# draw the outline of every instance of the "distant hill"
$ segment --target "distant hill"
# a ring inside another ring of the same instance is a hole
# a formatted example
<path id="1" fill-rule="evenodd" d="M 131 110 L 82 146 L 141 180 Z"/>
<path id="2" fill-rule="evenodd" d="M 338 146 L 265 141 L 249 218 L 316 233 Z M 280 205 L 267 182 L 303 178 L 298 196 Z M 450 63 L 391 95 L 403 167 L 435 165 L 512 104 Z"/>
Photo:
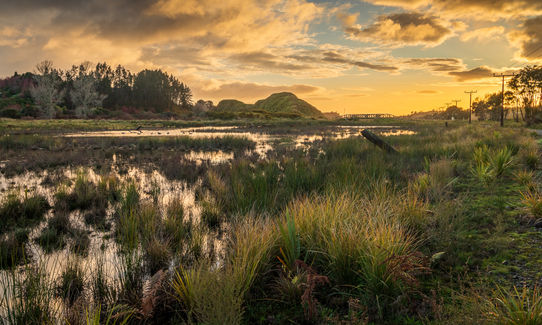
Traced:
<path id="1" fill-rule="evenodd" d="M 260 114 L 281 117 L 292 117 L 315 118 L 324 118 L 324 114 L 312 105 L 293 94 L 288 92 L 274 93 L 265 99 L 259 100 L 254 104 L 247 104 L 237 100 L 229 99 L 220 101 L 215 110 L 217 113 L 228 114 L 238 114 L 245 115 Z"/>
<path id="2" fill-rule="evenodd" d="M 224 111 L 239 111 L 248 110 L 252 109 L 252 105 L 248 104 L 246 104 L 238 100 L 231 99 L 228 99 L 220 101 L 216 108 L 217 110 Z"/>

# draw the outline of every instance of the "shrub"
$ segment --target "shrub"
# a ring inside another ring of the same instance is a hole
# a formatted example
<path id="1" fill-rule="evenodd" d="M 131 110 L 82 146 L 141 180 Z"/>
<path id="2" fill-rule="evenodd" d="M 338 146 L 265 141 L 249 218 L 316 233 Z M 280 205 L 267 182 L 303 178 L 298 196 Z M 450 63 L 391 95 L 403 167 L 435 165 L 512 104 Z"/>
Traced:
<path id="1" fill-rule="evenodd" d="M 494 152 L 490 159 L 491 165 L 492 170 L 495 177 L 498 177 L 509 171 L 512 166 L 514 162 L 512 150 L 507 146 L 495 152 Z"/>
<path id="2" fill-rule="evenodd" d="M 524 192 L 521 192 L 522 197 L 522 201 L 530 213 L 534 218 L 542 218 L 542 195 L 536 190 L 528 190 Z"/>
<path id="3" fill-rule="evenodd" d="M 534 182 L 535 176 L 533 172 L 534 171 L 526 170 L 520 170 L 516 172 L 514 176 L 518 183 L 522 184 L 520 185 L 528 186 Z"/>

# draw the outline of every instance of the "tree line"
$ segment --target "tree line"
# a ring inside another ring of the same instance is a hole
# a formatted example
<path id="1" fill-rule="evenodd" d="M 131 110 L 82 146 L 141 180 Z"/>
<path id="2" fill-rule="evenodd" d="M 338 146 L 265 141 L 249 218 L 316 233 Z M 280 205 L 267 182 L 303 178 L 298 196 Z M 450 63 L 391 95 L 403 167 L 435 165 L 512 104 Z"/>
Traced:
<path id="1" fill-rule="evenodd" d="M 500 92 L 489 94 L 483 98 L 475 100 L 472 105 L 473 113 L 477 116 L 479 120 L 499 120 L 504 98 L 504 118 L 510 117 L 517 121 L 521 120 L 530 123 L 542 122 L 542 66 L 533 65 L 535 66 L 527 66 L 523 68 L 508 81 L 507 85 L 509 90 L 504 92 L 504 95 Z"/>
<path id="2" fill-rule="evenodd" d="M 190 111 L 193 105 L 192 100 L 192 93 L 189 87 L 174 76 L 160 70 L 143 70 L 137 73 L 133 73 L 121 65 L 114 68 L 104 62 L 93 65 L 87 62 L 76 65 L 65 71 L 55 68 L 51 61 L 44 61 L 37 64 L 35 73 L 15 74 L 11 77 L 0 79 L 0 116 L 13 117 L 27 116 L 52 118 L 59 117 L 74 117 L 85 118 L 93 116 L 119 116 L 119 114 L 134 114 L 142 111 L 162 117 L 174 116 L 186 111 Z"/>
<path id="3" fill-rule="evenodd" d="M 529 123 L 537 123 L 542 122 L 542 66 L 533 65 L 522 68 L 515 76 L 511 78 L 507 84 L 507 91 L 504 92 L 504 117 Z M 500 120 L 503 97 L 501 92 L 497 92 L 488 94 L 481 98 L 476 98 L 472 103 L 472 114 L 476 116 L 479 120 L 491 120 L 496 121 Z M 411 116 L 415 117 L 422 114 L 424 118 L 445 119 L 469 119 L 469 110 L 454 105 L 446 107 L 441 111 L 435 111 L 424 114 L 413 112 Z"/>

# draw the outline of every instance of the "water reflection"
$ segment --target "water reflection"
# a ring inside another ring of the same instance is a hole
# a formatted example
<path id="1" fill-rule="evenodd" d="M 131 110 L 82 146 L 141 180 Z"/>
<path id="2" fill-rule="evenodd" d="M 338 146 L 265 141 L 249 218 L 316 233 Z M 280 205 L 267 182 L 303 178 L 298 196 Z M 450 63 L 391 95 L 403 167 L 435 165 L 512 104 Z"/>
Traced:
<path id="1" fill-rule="evenodd" d="M 245 152 L 245 155 L 255 154 L 264 159 L 276 144 L 291 146 L 297 149 L 309 149 L 312 144 L 328 140 L 343 139 L 359 135 L 362 128 L 374 128 L 381 136 L 412 135 L 416 132 L 391 126 L 368 127 L 364 126 L 340 126 L 321 129 L 313 132 L 273 134 L 243 130 L 237 127 L 206 127 L 160 130 L 84 132 L 62 135 L 66 137 L 166 137 L 170 136 L 209 137 L 237 136 L 248 138 L 256 143 L 254 150 Z M 70 222 L 77 228 L 89 234 L 90 242 L 87 255 L 81 256 L 70 250 L 71 243 L 59 250 L 48 253 L 36 243 L 36 239 L 47 225 L 48 221 L 54 215 L 51 210 L 42 222 L 31 230 L 27 244 L 31 264 L 44 266 L 47 275 L 55 281 L 71 261 L 75 260 L 87 274 L 95 274 L 100 266 L 110 282 L 118 281 L 120 272 L 119 267 L 121 257 L 119 244 L 114 240 L 114 222 L 112 228 L 106 231 L 98 231 L 84 222 L 83 212 L 77 210 L 70 213 Z M 108 170 L 109 175 L 115 177 L 122 183 L 135 181 L 143 200 L 157 200 L 157 205 L 162 209 L 173 200 L 180 199 L 184 210 L 184 218 L 198 224 L 201 218 L 201 209 L 196 202 L 196 190 L 201 184 L 201 179 L 191 184 L 184 181 L 170 180 L 157 170 L 149 170 L 126 161 L 126 157 L 118 156 L 113 153 Z M 22 196 L 29 192 L 44 195 L 52 206 L 54 203 L 54 197 L 60 185 L 69 190 L 73 189 L 75 181 L 82 172 L 91 183 L 97 184 L 103 176 L 91 168 L 84 169 L 67 167 L 46 170 L 39 172 L 26 172 L 9 178 L 0 172 L 0 200 L 4 199 L 8 193 L 17 192 Z M 216 151 L 192 151 L 185 153 L 182 159 L 202 163 L 217 164 L 226 163 L 236 158 L 236 153 L 218 150 Z M 208 232 L 203 239 L 204 246 L 211 247 L 220 256 L 224 250 L 224 239 Z M 9 275 L 8 271 L 0 271 L 0 291 L 10 285 Z M 112 220 L 115 209 L 110 205 L 107 211 L 107 221 Z M 223 223 L 222 230 L 226 232 L 228 225 Z M 21 274 L 24 274 L 25 266 L 20 266 Z M 0 160 L 0 167 L 6 163 Z M 176 262 L 172 258 L 171 265 Z"/>

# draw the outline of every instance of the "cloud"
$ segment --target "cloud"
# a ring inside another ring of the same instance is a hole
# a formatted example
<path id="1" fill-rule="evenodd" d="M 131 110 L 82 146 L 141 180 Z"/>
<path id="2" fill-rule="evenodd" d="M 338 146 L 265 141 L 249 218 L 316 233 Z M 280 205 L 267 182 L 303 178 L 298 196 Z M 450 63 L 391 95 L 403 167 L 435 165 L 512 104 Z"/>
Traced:
<path id="1" fill-rule="evenodd" d="M 451 29 L 445 26 L 445 22 L 434 16 L 425 15 L 418 12 L 409 12 L 405 13 L 397 13 L 378 16 L 374 23 L 365 27 L 349 24 L 352 20 L 351 16 L 341 15 L 339 18 L 343 24 L 346 33 L 352 37 L 359 40 L 400 46 L 407 45 L 419 45 L 434 46 L 439 44 L 453 34 Z"/>
<path id="2" fill-rule="evenodd" d="M 255 51 L 253 52 L 249 52 L 234 54 L 228 58 L 246 67 L 259 70 L 261 69 L 275 71 L 280 71 L 295 72 L 307 70 L 314 68 L 306 64 L 300 64 L 293 59 L 275 55 L 265 51 Z"/>
<path id="3" fill-rule="evenodd" d="M 430 71 L 437 75 L 451 77 L 460 82 L 478 80 L 493 77 L 493 73 L 501 72 L 510 73 L 514 70 L 506 69 L 495 69 L 485 66 L 481 66 L 469 69 L 468 69 L 461 59 L 455 58 L 412 58 L 408 59 L 403 59 L 400 64 L 401 68 L 418 69 L 425 69 Z"/>
<path id="4" fill-rule="evenodd" d="M 346 57 L 339 53 L 335 51 L 324 51 L 320 60 L 324 62 L 333 63 L 344 64 L 361 68 L 366 68 L 378 71 L 384 71 L 393 72 L 398 70 L 398 67 L 389 65 L 369 63 Z"/>
<path id="5" fill-rule="evenodd" d="M 192 64 L 202 67 L 208 63 L 213 64 L 225 56 L 250 51 L 263 51 L 271 48 L 276 51 L 293 46 L 309 45 L 313 42 L 307 27 L 322 15 L 322 8 L 305 0 L 223 0 L 218 2 L 213 0 L 102 0 L 80 1 L 56 0 L 45 1 L 37 0 L 21 0 L 3 4 L 0 13 L 0 26 L 8 26 L 19 31 L 27 31 L 34 37 L 24 42 L 25 50 L 34 53 L 46 53 L 60 65 L 70 65 L 82 60 L 92 60 L 97 57 L 131 66 L 161 65 L 180 66 Z M 17 43 L 13 38 L 0 35 L 0 46 L 12 46 Z"/>
<path id="6" fill-rule="evenodd" d="M 213 81 L 212 83 L 193 87 L 193 93 L 196 98 L 209 98 L 217 101 L 226 98 L 233 98 L 249 102 L 264 98 L 274 93 L 281 92 L 291 92 L 300 95 L 314 94 L 322 89 L 315 86 L 302 84 L 286 85 L 272 85 L 248 82 L 242 82 L 238 81 L 234 82 L 227 82 Z"/>
<path id="7" fill-rule="evenodd" d="M 428 4 L 431 0 L 365 0 L 363 1 L 378 5 L 404 8 L 411 9 L 417 8 Z"/>
<path id="8" fill-rule="evenodd" d="M 401 62 L 405 67 L 418 69 L 421 68 L 429 70 L 435 72 L 449 72 L 461 70 L 464 70 L 465 65 L 463 63 L 461 59 L 453 58 L 411 58 L 409 59 L 405 59 Z"/>
<path id="9" fill-rule="evenodd" d="M 504 35 L 505 29 L 503 26 L 492 26 L 489 27 L 477 29 L 463 33 L 460 37 L 461 41 L 466 41 L 475 40 L 480 42 L 493 40 L 500 37 Z"/>
<path id="10" fill-rule="evenodd" d="M 8 26 L 0 28 L 0 46 L 12 47 L 13 48 L 18 48 L 24 45 L 29 41 L 30 37 L 28 33 L 23 30 L 19 30 Z"/>
<path id="11" fill-rule="evenodd" d="M 212 61 L 210 58 L 203 56 L 201 51 L 199 49 L 175 44 L 166 44 L 168 45 L 156 46 L 150 46 L 142 48 L 139 60 L 159 65 L 176 66 L 207 66 L 211 65 Z"/>
<path id="12" fill-rule="evenodd" d="M 472 17 L 480 20 L 481 19 L 495 21 L 501 18 L 510 18 L 542 14 L 542 1 L 538 0 L 365 0 L 363 1 L 378 5 L 383 5 L 403 8 L 411 10 L 430 7 L 432 11 L 459 18 Z"/>
<path id="13" fill-rule="evenodd" d="M 457 81 L 466 81 L 471 80 L 482 79 L 490 77 L 492 77 L 494 72 L 495 71 L 490 68 L 485 66 L 480 66 L 482 67 L 477 67 L 469 70 L 461 71 L 454 71 L 447 73 L 451 76 L 455 77 Z"/>
<path id="14" fill-rule="evenodd" d="M 12 12 L 39 12 L 47 16 L 51 29 L 64 32 L 75 30 L 83 34 L 91 34 L 106 39 L 124 43 L 153 43 L 176 40 L 193 40 L 204 39 L 209 42 L 209 46 L 224 48 L 243 46 L 260 46 L 265 42 L 273 44 L 285 44 L 293 40 L 300 41 L 305 38 L 305 25 L 319 15 L 321 11 L 316 5 L 302 0 L 285 1 L 277 0 L 256 1 L 224 0 L 219 2 L 212 0 L 160 0 L 156 1 L 140 0 L 96 0 L 83 2 L 73 1 L 54 1 L 26 0 L 16 4 L 9 4 L 8 9 L 13 8 Z M 9 15 L 10 9 L 3 12 Z"/>
<path id="15" fill-rule="evenodd" d="M 519 30 L 515 30 L 509 33 L 508 37 L 513 44 L 519 49 L 517 56 L 521 59 L 531 61 L 538 61 L 542 60 L 542 15 L 537 17 L 529 18 L 524 22 Z"/>
<path id="16" fill-rule="evenodd" d="M 432 95 L 439 94 L 442 92 L 435 90 L 420 90 L 416 91 L 416 93 L 424 95 Z"/>
<path id="17" fill-rule="evenodd" d="M 371 52 L 353 50 L 339 46 L 333 46 L 328 44 L 319 48 L 303 49 L 290 49 L 286 50 L 280 55 L 271 53 L 270 51 L 257 51 L 234 54 L 228 57 L 229 61 L 241 65 L 245 71 L 249 69 L 268 72 L 270 71 L 283 73 L 294 75 L 299 75 L 315 77 L 329 77 L 354 67 L 361 69 L 369 69 L 377 71 L 394 72 L 399 68 L 389 64 L 377 62 L 368 62 L 366 59 L 372 60 L 375 54 Z"/>

